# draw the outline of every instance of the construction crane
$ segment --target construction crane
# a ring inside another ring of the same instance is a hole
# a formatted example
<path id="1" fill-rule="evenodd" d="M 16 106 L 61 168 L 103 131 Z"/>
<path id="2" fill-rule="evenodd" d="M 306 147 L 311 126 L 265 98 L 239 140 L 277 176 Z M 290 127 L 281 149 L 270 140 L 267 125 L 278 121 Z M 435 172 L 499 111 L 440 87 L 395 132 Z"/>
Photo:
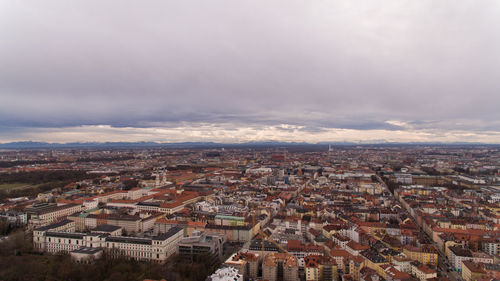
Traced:
<path id="1" fill-rule="evenodd" d="M 282 251 L 285 253 L 287 253 L 289 252 L 280 245 L 280 244 L 275 241 L 270 237 L 262 231 L 260 229 L 259 233 L 261 234 L 262 238 L 262 256 L 264 253 L 264 244 L 265 240 L 267 240 L 276 246 Z"/>
<path id="2" fill-rule="evenodd" d="M 261 230 L 263 229 L 259 229 L 258 233 L 261 235 L 261 246 L 262 244 L 261 253 L 261 257 L 264 258 L 265 246 L 265 240 L 269 241 L 270 242 L 276 246 L 282 251 L 285 253 L 287 253 L 289 252 L 285 249 L 270 237 Z M 255 208 L 252 208 L 252 233 L 255 226 L 255 219 L 256 213 Z"/>

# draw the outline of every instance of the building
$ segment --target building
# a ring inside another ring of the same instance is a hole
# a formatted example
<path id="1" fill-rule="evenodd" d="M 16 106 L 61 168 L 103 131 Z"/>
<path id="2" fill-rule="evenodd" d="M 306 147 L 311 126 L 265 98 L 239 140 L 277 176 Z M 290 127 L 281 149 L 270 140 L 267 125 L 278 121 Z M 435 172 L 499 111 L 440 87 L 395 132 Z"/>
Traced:
<path id="1" fill-rule="evenodd" d="M 401 271 L 405 272 L 410 273 L 412 272 L 410 262 L 412 261 L 408 258 L 403 256 L 394 256 L 392 262 L 394 265 L 399 267 Z"/>
<path id="2" fill-rule="evenodd" d="M 423 264 L 429 264 L 433 266 L 436 266 L 438 261 L 438 254 L 436 249 L 432 246 L 428 246 L 416 247 L 408 245 L 405 245 L 403 249 L 403 253 L 412 260 L 415 260 Z"/>
<path id="3" fill-rule="evenodd" d="M 124 256 L 137 260 L 163 262 L 176 253 L 178 243 L 183 236 L 183 232 L 182 228 L 174 227 L 167 232 L 154 237 L 149 237 L 143 238 L 124 236 L 112 236 L 108 233 L 90 233 L 60 232 L 39 230 L 34 233 L 34 241 L 35 249 L 42 252 L 54 253 L 70 253 L 76 250 L 83 250 L 80 252 L 75 252 L 75 256 L 81 256 L 88 251 L 81 248 L 100 248 L 107 252 L 113 257 Z"/>
<path id="4" fill-rule="evenodd" d="M 287 247 L 288 252 L 296 257 L 297 257 L 298 263 L 299 268 L 304 268 L 305 262 L 304 260 L 305 256 L 310 255 L 323 255 L 323 247 L 315 245 L 301 243 L 301 241 L 297 240 L 288 240 Z"/>
<path id="5" fill-rule="evenodd" d="M 291 254 L 283 253 L 270 253 L 264 256 L 262 267 L 262 277 L 264 280 L 273 281 L 281 280 L 286 281 L 293 281 L 298 280 L 298 269 L 297 258 Z"/>
<path id="6" fill-rule="evenodd" d="M 488 278 L 499 280 L 500 280 L 500 264 L 484 264 L 484 269 L 486 273 L 485 276 Z"/>
<path id="7" fill-rule="evenodd" d="M 141 223 L 142 219 L 138 216 L 129 215 L 111 214 L 102 213 L 100 214 L 89 214 L 85 216 L 84 220 L 84 224 L 86 229 L 92 229 L 97 227 L 101 225 L 111 225 L 121 227 L 123 232 L 128 234 L 137 233 L 143 231 L 141 227 Z M 150 226 L 153 227 L 153 224 Z"/>
<path id="8" fill-rule="evenodd" d="M 473 260 L 473 262 L 478 263 L 488 263 L 490 264 L 494 262 L 494 258 L 491 256 L 485 253 L 481 252 L 472 252 Z"/>
<path id="9" fill-rule="evenodd" d="M 319 255 L 309 255 L 304 258 L 305 264 L 305 269 L 306 281 L 334 281 L 338 280 L 338 274 L 337 270 L 338 270 L 335 260 L 331 257 Z"/>
<path id="10" fill-rule="evenodd" d="M 206 224 L 205 229 L 206 233 L 216 234 L 220 234 L 226 237 L 227 241 L 236 242 L 247 242 L 251 240 L 252 236 L 253 230 L 252 226 L 248 225 L 242 226 L 232 226 L 222 225 Z"/>
<path id="11" fill-rule="evenodd" d="M 466 260 L 462 262 L 462 278 L 466 281 L 475 281 L 479 279 L 486 274 L 485 270 L 484 270 L 482 265 L 469 260 Z"/>
<path id="12" fill-rule="evenodd" d="M 191 256 L 203 254 L 207 254 L 222 259 L 223 255 L 223 247 L 225 242 L 225 238 L 223 235 L 215 234 L 207 234 L 204 232 L 196 231 L 189 237 L 185 237 L 181 239 L 178 245 L 178 251 L 179 255 L 186 256 Z"/>
<path id="13" fill-rule="evenodd" d="M 351 241 L 348 237 L 343 236 L 339 234 L 333 234 L 332 237 L 333 242 L 338 245 L 339 245 L 341 249 L 346 249 L 346 245 Z"/>
<path id="14" fill-rule="evenodd" d="M 453 246 L 449 247 L 449 260 L 451 264 L 454 268 L 457 271 L 461 272 L 462 268 L 462 262 L 467 260 L 471 260 L 473 259 L 471 251 L 467 249 L 459 247 L 460 246 Z"/>
<path id="15" fill-rule="evenodd" d="M 91 230 L 91 233 L 99 233 L 108 234 L 111 236 L 121 236 L 122 234 L 122 227 L 104 224 L 102 225 L 100 225 L 95 228 Z"/>
<path id="16" fill-rule="evenodd" d="M 249 278 L 251 279 L 255 279 L 258 277 L 259 265 L 259 258 L 258 254 L 247 252 L 240 252 L 232 255 L 229 259 L 225 261 L 224 265 L 230 267 L 237 269 L 239 273 L 243 274 L 245 280 Z"/>
<path id="17" fill-rule="evenodd" d="M 500 245 L 500 237 L 491 237 L 482 241 L 482 247 L 483 251 L 487 253 L 492 256 L 494 256 L 498 254 L 499 253 Z"/>
<path id="18" fill-rule="evenodd" d="M 419 263 L 418 266 L 413 266 L 412 264 L 412 274 L 421 281 L 424 281 L 428 279 L 435 278 L 437 277 L 437 272 L 431 268 L 430 268 L 427 266 Z"/>
<path id="19" fill-rule="evenodd" d="M 237 269 L 230 267 L 225 267 L 227 268 L 222 268 L 218 269 L 215 273 L 209 276 L 206 280 L 209 281 L 243 281 L 243 275 L 239 273 Z"/>
<path id="20" fill-rule="evenodd" d="M 70 220 L 65 220 L 49 225 L 40 227 L 33 230 L 33 248 L 36 250 L 40 251 L 44 251 L 45 244 L 45 240 L 44 236 L 47 231 L 66 232 L 74 232 L 75 230 L 75 222 Z"/>
<path id="21" fill-rule="evenodd" d="M 68 204 L 59 206 L 55 204 L 40 204 L 27 209 L 27 213 L 29 217 L 29 223 L 31 227 L 36 227 L 45 226 L 55 222 L 66 217 L 70 215 L 82 211 L 82 205 L 74 204 Z"/>
<path id="22" fill-rule="evenodd" d="M 0 218 L 4 218 L 11 224 L 19 225 L 28 223 L 27 222 L 27 214 L 22 212 L 10 211 L 0 211 Z"/>

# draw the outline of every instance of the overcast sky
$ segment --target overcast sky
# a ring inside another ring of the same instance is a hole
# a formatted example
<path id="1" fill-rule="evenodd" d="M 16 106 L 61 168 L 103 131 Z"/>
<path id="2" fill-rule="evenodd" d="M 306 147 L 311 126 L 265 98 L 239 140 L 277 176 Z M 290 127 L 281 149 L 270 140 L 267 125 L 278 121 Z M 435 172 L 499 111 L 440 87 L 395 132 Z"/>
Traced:
<path id="1" fill-rule="evenodd" d="M 126 1 L 122 0 L 40 1 L 2 0 L 0 4 L 0 142 L 27 140 L 58 142 L 89 141 L 156 141 L 160 142 L 201 141 L 233 142 L 270 140 L 315 142 L 322 141 L 462 141 L 500 143 L 500 1 L 424 0 L 312 1 L 308 0 L 224 1 Z"/>

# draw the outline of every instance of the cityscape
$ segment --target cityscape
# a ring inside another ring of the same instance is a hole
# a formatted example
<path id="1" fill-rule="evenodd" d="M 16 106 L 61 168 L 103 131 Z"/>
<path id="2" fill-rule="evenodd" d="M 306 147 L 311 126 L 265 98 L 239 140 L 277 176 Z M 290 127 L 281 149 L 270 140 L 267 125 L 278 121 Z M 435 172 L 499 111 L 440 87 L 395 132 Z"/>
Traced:
<path id="1" fill-rule="evenodd" d="M 0 281 L 422 281 L 500 281 L 500 0 L 237 0 L 184 1 L 166 0 L 52 0 L 34 1 L 0 0 Z"/>
<path id="2" fill-rule="evenodd" d="M 390 280 L 451 281 L 494 280 L 500 278 L 500 147 L 493 145 L 299 145 L 287 146 L 256 145 L 236 148 L 214 147 L 208 148 L 130 147 L 4 150 L 0 152 L 1 214 L 3 231 L 2 250 L 12 258 L 33 257 L 50 260 L 56 256 L 73 264 L 73 268 L 117 260 L 134 261 L 164 268 L 153 273 L 146 270 L 141 278 L 160 280 Z M 2 270 L 1 279 L 29 278 L 29 274 L 52 274 L 41 267 L 20 273 Z M 202 271 L 179 271 L 186 265 L 204 267 Z"/>

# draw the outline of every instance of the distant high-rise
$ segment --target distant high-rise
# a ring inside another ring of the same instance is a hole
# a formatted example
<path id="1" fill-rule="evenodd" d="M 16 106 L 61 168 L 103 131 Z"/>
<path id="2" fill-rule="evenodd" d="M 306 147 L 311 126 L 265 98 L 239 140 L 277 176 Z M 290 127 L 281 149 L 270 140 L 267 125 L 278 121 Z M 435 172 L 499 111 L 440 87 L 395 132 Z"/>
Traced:
<path id="1" fill-rule="evenodd" d="M 331 144 L 329 146 L 328 152 L 333 152 L 333 148 Z"/>

